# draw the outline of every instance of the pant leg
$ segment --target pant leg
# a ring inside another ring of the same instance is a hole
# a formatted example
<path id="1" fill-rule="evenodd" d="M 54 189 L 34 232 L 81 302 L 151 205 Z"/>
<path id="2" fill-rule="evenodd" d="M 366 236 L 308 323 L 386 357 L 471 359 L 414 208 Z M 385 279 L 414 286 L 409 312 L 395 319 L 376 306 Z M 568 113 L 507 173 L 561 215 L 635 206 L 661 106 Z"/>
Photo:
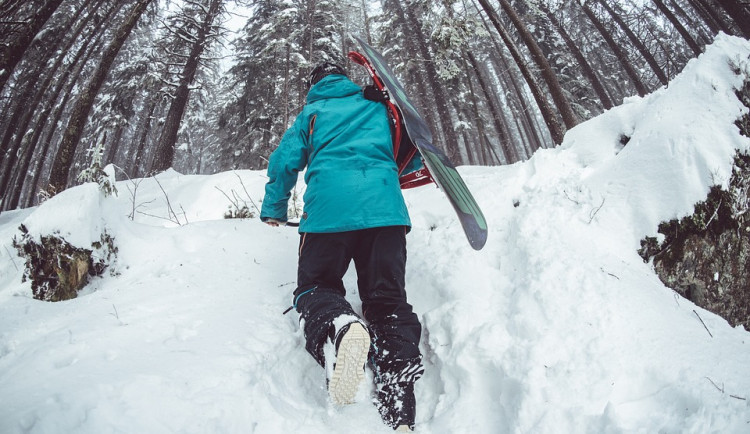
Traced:
<path id="1" fill-rule="evenodd" d="M 297 272 L 297 288 L 294 292 L 294 306 L 299 313 L 305 337 L 305 348 L 321 366 L 325 366 L 325 359 L 323 355 L 323 346 L 332 331 L 333 320 L 342 315 L 349 315 L 359 318 L 345 298 L 346 293 L 342 279 L 351 261 L 350 233 L 317 234 L 309 233 L 300 236 L 299 262 Z"/>
<path id="2" fill-rule="evenodd" d="M 345 290 L 342 280 L 352 258 L 351 251 L 351 233 L 332 233 L 326 234 L 308 233 L 301 235 L 298 268 L 298 286 L 294 293 L 294 306 L 299 314 L 306 341 L 306 349 L 321 366 L 325 366 L 323 347 L 333 329 L 332 324 L 334 319 L 342 315 L 349 315 L 359 318 L 345 298 Z"/>
<path id="3" fill-rule="evenodd" d="M 421 333 L 421 325 L 417 316 L 408 302 L 405 289 L 406 246 L 405 228 L 400 226 L 367 229 L 361 232 L 353 257 L 357 271 L 359 290 L 363 305 L 363 313 L 374 336 L 374 353 L 372 359 L 376 374 L 394 378 L 404 371 L 419 371 L 421 376 L 421 355 L 419 349 Z"/>

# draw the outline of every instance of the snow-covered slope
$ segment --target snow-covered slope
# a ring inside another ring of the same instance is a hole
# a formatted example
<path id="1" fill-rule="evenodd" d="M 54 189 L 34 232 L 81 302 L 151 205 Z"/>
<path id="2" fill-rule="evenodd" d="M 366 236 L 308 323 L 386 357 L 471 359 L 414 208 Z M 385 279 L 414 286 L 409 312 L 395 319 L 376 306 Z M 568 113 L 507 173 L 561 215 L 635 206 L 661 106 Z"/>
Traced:
<path id="1" fill-rule="evenodd" d="M 745 110 L 733 93 L 750 71 L 750 42 L 723 36 L 667 87 L 645 98 L 636 98 L 570 131 L 561 147 L 537 152 L 530 161 L 500 168 L 460 168 L 487 216 L 490 230 L 487 246 L 477 253 L 469 247 L 449 206 L 434 186 L 405 191 L 414 226 L 408 237 L 407 291 L 424 325 L 425 376 L 417 385 L 419 433 L 556 433 L 689 432 L 744 433 L 750 429 L 750 335 L 666 289 L 636 253 L 641 237 L 655 235 L 658 222 L 690 213 L 693 203 L 704 199 L 710 185 L 728 181 L 735 150 L 750 151 L 750 140 L 739 135 L 733 123 Z M 263 172 L 242 171 L 206 176 L 185 176 L 171 172 L 141 181 L 133 199 L 134 182 L 118 182 L 119 197 L 102 197 L 94 184 L 71 188 L 37 208 L 0 214 L 0 370 L 0 433 L 277 433 L 388 433 L 363 389 L 358 403 L 342 409 L 328 404 L 323 371 L 305 352 L 295 314 L 282 315 L 295 285 L 297 234 L 292 228 L 271 228 L 254 219 L 222 220 L 232 194 L 260 202 L 265 181 Z M 34 233 L 56 232 L 83 247 L 106 229 L 118 244 L 117 276 L 95 278 L 76 300 L 51 304 L 31 299 L 30 283 L 21 283 L 23 263 L 14 253 L 10 242 L 22 222 Z M 356 276 L 352 271 L 345 281 L 356 308 Z M 169 221 L 167 198 L 182 225 Z M 620 145 L 621 134 L 631 138 L 626 147 Z"/>

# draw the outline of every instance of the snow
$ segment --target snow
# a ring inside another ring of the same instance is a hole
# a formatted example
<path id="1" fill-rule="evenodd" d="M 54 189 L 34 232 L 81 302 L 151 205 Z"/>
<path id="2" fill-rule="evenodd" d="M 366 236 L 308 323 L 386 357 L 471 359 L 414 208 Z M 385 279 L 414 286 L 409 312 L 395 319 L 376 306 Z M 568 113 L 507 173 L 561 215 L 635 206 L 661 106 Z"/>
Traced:
<path id="1" fill-rule="evenodd" d="M 487 216 L 490 232 L 485 249 L 472 251 L 441 191 L 429 186 L 405 191 L 414 227 L 408 237 L 407 292 L 424 326 L 425 375 L 417 384 L 417 429 L 424 433 L 629 433 L 633 432 L 742 433 L 750 431 L 750 334 L 669 291 L 636 253 L 641 238 L 655 235 L 660 221 L 689 214 L 694 203 L 704 199 L 711 184 L 728 182 L 734 152 L 750 152 L 750 139 L 741 136 L 733 122 L 746 110 L 733 94 L 742 82 L 728 62 L 750 75 L 750 42 L 722 35 L 669 86 L 643 98 L 635 98 L 571 130 L 560 147 L 538 151 L 529 161 L 502 167 L 461 167 L 461 172 Z M 222 220 L 233 196 L 260 203 L 266 176 L 260 171 L 227 172 L 209 176 L 187 176 L 171 171 L 155 178 L 117 182 L 118 197 L 104 197 L 93 183 L 71 188 L 36 208 L 0 214 L 0 433 L 88 433 L 121 432 L 168 433 L 387 432 L 365 390 L 351 407 L 336 408 L 327 401 L 324 372 L 305 351 L 296 315 L 283 315 L 295 286 L 298 236 L 292 228 L 271 228 L 254 219 Z M 87 247 L 106 229 L 120 248 L 114 274 L 93 279 L 77 299 L 53 304 L 32 300 L 30 284 L 21 282 L 23 265 L 10 244 L 21 222 L 35 235 L 57 232 L 76 245 Z M 352 270 L 344 280 L 357 310 L 356 276 Z M 622 134 L 631 138 L 623 148 Z"/>

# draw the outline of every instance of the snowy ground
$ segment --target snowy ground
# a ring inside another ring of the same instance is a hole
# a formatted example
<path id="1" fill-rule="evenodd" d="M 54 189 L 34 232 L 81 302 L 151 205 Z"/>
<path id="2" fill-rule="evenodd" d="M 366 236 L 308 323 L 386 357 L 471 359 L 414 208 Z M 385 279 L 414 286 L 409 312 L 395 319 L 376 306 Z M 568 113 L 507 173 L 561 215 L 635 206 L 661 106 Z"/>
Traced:
<path id="1" fill-rule="evenodd" d="M 409 236 L 407 291 L 424 325 L 423 347 L 427 372 L 417 387 L 419 433 L 750 433 L 750 335 L 666 289 L 636 253 L 641 237 L 655 235 L 658 222 L 689 213 L 694 203 L 705 198 L 709 185 L 728 181 L 734 150 L 750 151 L 750 143 L 732 124 L 745 110 L 733 94 L 742 81 L 728 62 L 750 74 L 750 42 L 723 36 L 666 88 L 626 103 L 570 131 L 561 147 L 536 153 L 530 161 L 500 168 L 461 167 L 461 171 L 485 212 L 491 231 L 483 251 L 472 251 L 441 192 L 430 186 L 405 192 L 414 226 Z M 133 200 L 133 182 L 120 181 L 118 197 L 102 197 L 94 184 L 69 189 L 38 208 L 2 213 L 0 222 L 0 433 L 250 433 L 388 433 L 363 389 L 358 403 L 342 409 L 328 404 L 323 372 L 304 351 L 295 314 L 282 315 L 294 288 L 298 236 L 292 228 L 271 228 L 254 219 L 223 220 L 229 202 L 224 193 L 261 200 L 265 178 L 262 172 L 240 171 L 207 176 L 185 176 L 172 172 L 157 176 L 167 196 L 153 179 L 142 180 Z M 105 227 L 119 247 L 116 275 L 94 279 L 75 300 L 53 304 L 32 300 L 30 284 L 21 282 L 23 262 L 14 254 L 10 241 L 23 221 L 34 234 L 56 232 L 86 248 Z M 168 221 L 167 197 L 182 225 Z M 346 280 L 352 301 L 356 301 L 354 272 Z M 625 148 L 619 144 L 622 133 L 632 138 Z M 137 204 L 134 221 L 127 218 Z"/>

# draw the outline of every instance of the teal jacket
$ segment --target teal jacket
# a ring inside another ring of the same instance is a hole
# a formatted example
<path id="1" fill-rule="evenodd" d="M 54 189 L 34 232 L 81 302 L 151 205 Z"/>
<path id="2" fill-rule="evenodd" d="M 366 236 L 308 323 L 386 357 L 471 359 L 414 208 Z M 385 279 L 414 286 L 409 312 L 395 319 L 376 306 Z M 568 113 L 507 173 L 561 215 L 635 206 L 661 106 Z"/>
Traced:
<path id="1" fill-rule="evenodd" d="M 343 75 L 329 75 L 313 86 L 307 96 L 307 103 L 292 125 L 285 133 L 278 147 L 271 155 L 267 173 L 269 177 L 261 210 L 261 220 L 275 219 L 283 222 L 287 220 L 288 201 L 300 171 L 307 168 L 304 177 L 307 187 L 304 197 L 304 210 L 300 225 L 299 232 L 321 233 L 349 231 L 384 226 L 412 226 L 401 191 L 393 151 L 389 118 L 384 104 L 365 99 L 361 88 Z"/>

